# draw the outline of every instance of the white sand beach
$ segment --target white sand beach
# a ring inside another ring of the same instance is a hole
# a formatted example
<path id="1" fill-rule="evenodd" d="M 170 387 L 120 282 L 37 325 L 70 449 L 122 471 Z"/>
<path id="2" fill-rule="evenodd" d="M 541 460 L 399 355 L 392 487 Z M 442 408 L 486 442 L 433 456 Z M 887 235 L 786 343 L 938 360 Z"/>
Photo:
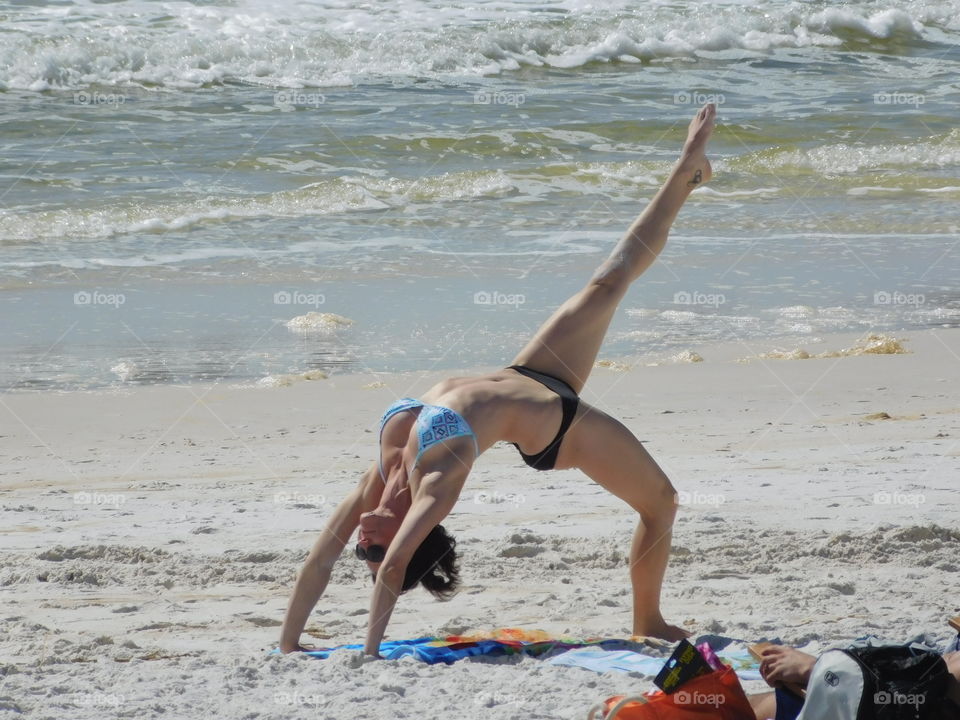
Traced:
<path id="1" fill-rule="evenodd" d="M 323 661 L 300 655 L 272 656 L 294 577 L 325 518 L 375 456 L 377 419 L 393 398 L 421 393 L 444 373 L 390 375 L 339 375 L 277 387 L 159 386 L 76 393 L 8 393 L 0 399 L 3 562 L 0 572 L 0 716 L 37 718 L 441 718 L 585 718 L 590 705 L 611 695 L 651 688 L 651 678 L 548 665 L 536 658 L 470 659 L 443 667 L 410 660 L 361 662 L 348 651 Z M 664 615 L 698 635 L 713 633 L 751 641 L 777 639 L 815 651 L 870 633 L 900 641 L 926 633 L 934 642 L 947 639 L 946 617 L 960 613 L 956 590 L 960 569 L 960 398 L 960 329 L 896 333 L 907 353 L 795 359 L 759 358 L 767 352 L 798 348 L 771 342 L 691 348 L 704 362 L 648 365 L 647 360 L 594 370 L 583 397 L 626 422 L 671 477 L 682 498 L 663 595 Z M 443 604 L 417 588 L 400 599 L 386 639 L 519 627 L 575 636 L 629 637 L 630 595 L 626 559 L 636 514 L 577 471 L 538 473 L 523 465 L 513 447 L 497 445 L 480 459 L 446 525 L 460 543 L 463 589 Z M 371 584 L 366 568 L 346 552 L 307 629 L 321 647 L 364 640 Z M 802 346 L 812 355 L 856 346 L 856 336 L 837 334 Z"/>

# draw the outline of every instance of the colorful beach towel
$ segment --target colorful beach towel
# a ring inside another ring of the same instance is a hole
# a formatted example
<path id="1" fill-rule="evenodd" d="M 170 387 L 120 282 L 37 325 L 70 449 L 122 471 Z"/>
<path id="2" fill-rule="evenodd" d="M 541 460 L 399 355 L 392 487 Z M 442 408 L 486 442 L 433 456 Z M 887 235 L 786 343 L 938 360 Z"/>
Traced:
<path id="1" fill-rule="evenodd" d="M 669 655 L 652 655 L 647 645 L 633 640 L 614 638 L 589 638 L 553 637 L 543 631 L 506 628 L 489 633 L 461 636 L 425 637 L 409 640 L 388 641 L 381 643 L 380 653 L 384 658 L 393 660 L 409 656 L 430 664 L 451 664 L 464 658 L 475 656 L 501 657 L 521 654 L 536 657 L 551 653 L 546 662 L 557 665 L 575 666 L 601 673 L 613 671 L 638 673 L 655 677 Z M 743 681 L 759 679 L 759 665 L 744 647 L 728 641 L 724 648 L 716 653 L 725 664 L 731 665 Z M 305 654 L 322 659 L 339 650 L 362 650 L 363 643 L 308 650 Z"/>
<path id="2" fill-rule="evenodd" d="M 465 636 L 425 637 L 409 640 L 387 641 L 381 643 L 380 653 L 386 660 L 412 656 L 429 664 L 445 663 L 450 664 L 464 658 L 481 655 L 494 657 L 520 654 L 539 656 L 554 650 L 566 650 L 590 646 L 605 650 L 639 650 L 644 647 L 642 643 L 621 639 L 595 639 L 555 638 L 542 631 L 505 628 L 488 634 Z M 306 654 L 319 658 L 326 658 L 336 650 L 360 650 L 365 646 L 360 643 L 308 650 Z"/>

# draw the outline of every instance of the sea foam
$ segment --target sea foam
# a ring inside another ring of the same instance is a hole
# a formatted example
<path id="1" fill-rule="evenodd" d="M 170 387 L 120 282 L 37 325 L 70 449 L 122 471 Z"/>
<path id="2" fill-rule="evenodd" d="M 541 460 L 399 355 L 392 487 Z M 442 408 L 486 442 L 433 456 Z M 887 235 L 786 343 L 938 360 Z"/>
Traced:
<path id="1" fill-rule="evenodd" d="M 23 5 L 7 11 L 7 33 L 0 54 L 0 88 L 34 91 L 97 86 L 184 89 L 239 83 L 279 88 L 332 87 L 397 78 L 483 77 L 530 67 L 577 68 L 598 63 L 666 62 L 673 58 L 693 58 L 712 53 L 731 53 L 748 56 L 784 49 L 811 47 L 838 48 L 852 43 L 884 50 L 889 42 L 955 44 L 955 2 L 912 9 L 877 9 L 871 4 L 852 3 L 840 8 L 766 2 L 755 5 L 679 3 L 645 6 L 641 12 L 629 0 L 614 0 L 597 9 L 574 0 L 551 3 L 551 14 L 531 12 L 529 4 L 516 1 L 458 8 L 422 0 L 369 4 L 348 9 L 329 5 L 248 0 L 219 4 L 166 3 L 162 22 L 157 22 L 154 4 L 140 0 L 105 5 L 78 3 L 54 8 Z"/>
<path id="2" fill-rule="evenodd" d="M 304 334 L 330 335 L 340 330 L 346 329 L 353 325 L 353 320 L 336 314 L 312 311 L 303 315 L 295 317 L 286 322 L 286 327 L 291 331 Z"/>

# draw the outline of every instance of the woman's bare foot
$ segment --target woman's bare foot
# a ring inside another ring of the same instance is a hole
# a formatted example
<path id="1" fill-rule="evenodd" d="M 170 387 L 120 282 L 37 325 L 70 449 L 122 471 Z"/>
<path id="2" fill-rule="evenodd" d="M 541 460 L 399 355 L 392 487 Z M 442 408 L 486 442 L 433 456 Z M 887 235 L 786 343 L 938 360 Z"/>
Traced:
<path id="1" fill-rule="evenodd" d="M 688 176 L 687 185 L 694 188 L 709 181 L 712 176 L 712 167 L 706 155 L 706 146 L 715 126 L 716 108 L 715 104 L 710 103 L 703 106 L 691 121 L 688 130 L 688 134 L 676 169 Z"/>
<path id="2" fill-rule="evenodd" d="M 691 633 L 679 627 L 668 624 L 662 617 L 645 623 L 635 624 L 633 636 L 652 637 L 661 639 L 673 642 L 690 637 Z"/>
<path id="3" fill-rule="evenodd" d="M 794 683 L 803 687 L 807 685 L 814 665 L 817 661 L 815 657 L 790 647 L 776 645 L 765 648 L 761 654 L 760 672 L 764 679 L 769 685 L 774 686 L 784 683 Z"/>

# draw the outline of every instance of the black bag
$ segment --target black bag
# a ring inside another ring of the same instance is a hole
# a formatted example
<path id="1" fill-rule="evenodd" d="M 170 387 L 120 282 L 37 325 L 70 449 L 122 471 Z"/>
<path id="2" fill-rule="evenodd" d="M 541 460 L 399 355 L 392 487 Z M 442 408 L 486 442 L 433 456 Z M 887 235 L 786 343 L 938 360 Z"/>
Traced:
<path id="1" fill-rule="evenodd" d="M 946 695 L 950 677 L 945 661 L 939 653 L 909 645 L 896 646 L 870 646 L 828 651 L 819 658 L 811 675 L 803 708 L 797 720 L 926 720 Z"/>

